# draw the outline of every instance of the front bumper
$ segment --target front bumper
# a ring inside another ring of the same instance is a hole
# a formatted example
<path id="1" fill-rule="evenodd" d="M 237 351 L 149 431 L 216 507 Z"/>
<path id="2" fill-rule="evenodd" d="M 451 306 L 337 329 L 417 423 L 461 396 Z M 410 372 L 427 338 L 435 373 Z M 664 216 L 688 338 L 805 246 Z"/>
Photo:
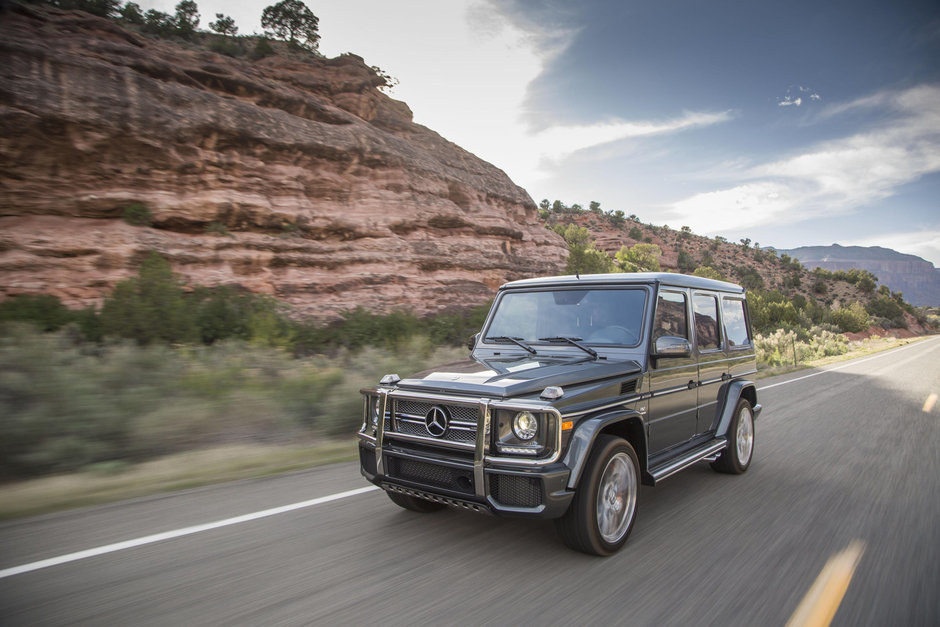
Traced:
<path id="1" fill-rule="evenodd" d="M 557 518 L 566 512 L 574 493 L 566 488 L 570 470 L 560 462 L 532 468 L 513 466 L 502 467 L 494 462 L 483 467 L 482 480 L 472 459 L 465 460 L 427 450 L 420 451 L 388 441 L 383 445 L 381 469 L 377 462 L 376 445 L 368 440 L 361 440 L 359 444 L 361 472 L 367 480 L 387 491 L 402 493 L 455 507 L 502 516 Z"/>

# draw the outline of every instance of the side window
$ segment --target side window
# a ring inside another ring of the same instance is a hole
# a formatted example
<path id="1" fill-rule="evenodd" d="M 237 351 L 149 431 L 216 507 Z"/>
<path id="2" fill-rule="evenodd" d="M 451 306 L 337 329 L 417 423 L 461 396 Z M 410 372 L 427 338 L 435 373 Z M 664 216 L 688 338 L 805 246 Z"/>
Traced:
<path id="1" fill-rule="evenodd" d="M 653 340 L 663 336 L 674 336 L 689 339 L 686 297 L 683 293 L 662 291 L 659 293 L 654 326 Z"/>
<path id="2" fill-rule="evenodd" d="M 714 350 L 720 348 L 720 328 L 718 322 L 717 310 L 718 306 L 716 297 L 704 294 L 694 294 L 693 299 L 693 310 L 696 339 L 700 351 Z"/>
<path id="3" fill-rule="evenodd" d="M 744 310 L 744 300 L 733 298 L 724 298 L 722 307 L 726 332 L 729 345 L 732 348 L 751 344 L 750 336 Z"/>

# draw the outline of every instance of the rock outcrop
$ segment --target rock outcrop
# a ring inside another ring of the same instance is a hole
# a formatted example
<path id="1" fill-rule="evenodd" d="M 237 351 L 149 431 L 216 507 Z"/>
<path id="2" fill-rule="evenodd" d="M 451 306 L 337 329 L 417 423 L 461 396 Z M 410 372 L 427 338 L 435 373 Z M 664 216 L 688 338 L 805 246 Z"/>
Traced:
<path id="1" fill-rule="evenodd" d="M 481 303 L 504 281 L 561 271 L 568 251 L 562 239 L 539 224 L 535 202 L 500 170 L 412 121 L 411 109 L 378 90 L 383 81 L 354 54 L 326 60 L 282 55 L 251 61 L 146 37 L 85 13 L 15 8 L 0 16 L 0 297 L 23 293 L 53 293 L 74 307 L 99 302 L 119 280 L 133 274 L 148 251 L 157 249 L 190 285 L 236 285 L 289 302 L 299 315 L 329 318 L 357 305 L 381 312 L 402 307 L 425 313 Z"/>

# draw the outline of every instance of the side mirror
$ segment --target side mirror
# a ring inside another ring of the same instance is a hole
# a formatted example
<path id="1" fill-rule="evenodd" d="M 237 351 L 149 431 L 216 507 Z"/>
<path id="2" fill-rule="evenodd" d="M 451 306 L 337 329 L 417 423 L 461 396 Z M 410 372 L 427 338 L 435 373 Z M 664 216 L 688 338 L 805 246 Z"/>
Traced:
<path id="1" fill-rule="evenodd" d="M 474 348 L 476 344 L 480 334 L 478 332 L 469 338 L 467 345 L 468 349 L 468 350 L 472 351 Z"/>
<path id="2" fill-rule="evenodd" d="M 690 342 L 684 338 L 673 336 L 661 336 L 655 340 L 653 355 L 655 357 L 690 357 L 692 352 Z"/>

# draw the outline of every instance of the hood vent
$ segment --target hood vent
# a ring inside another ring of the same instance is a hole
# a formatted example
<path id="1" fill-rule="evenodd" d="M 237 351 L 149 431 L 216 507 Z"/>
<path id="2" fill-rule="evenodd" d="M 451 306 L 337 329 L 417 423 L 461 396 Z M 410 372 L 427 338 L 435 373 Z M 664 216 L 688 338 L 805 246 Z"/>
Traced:
<path id="1" fill-rule="evenodd" d="M 637 379 L 632 380 L 626 381 L 621 384 L 620 395 L 628 395 L 636 393 L 637 383 Z"/>

